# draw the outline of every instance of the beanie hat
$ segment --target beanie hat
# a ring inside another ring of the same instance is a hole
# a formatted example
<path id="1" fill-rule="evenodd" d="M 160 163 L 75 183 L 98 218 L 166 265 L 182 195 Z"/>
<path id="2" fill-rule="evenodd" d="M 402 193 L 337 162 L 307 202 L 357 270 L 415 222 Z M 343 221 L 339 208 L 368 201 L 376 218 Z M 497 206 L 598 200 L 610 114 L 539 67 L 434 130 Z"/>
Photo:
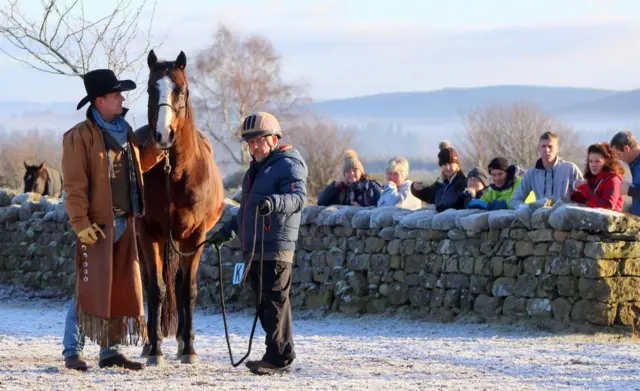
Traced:
<path id="1" fill-rule="evenodd" d="M 490 173 L 492 169 L 497 169 L 505 171 L 507 171 L 507 170 L 509 166 L 507 160 L 507 159 L 501 157 L 497 157 L 493 159 L 492 159 L 488 166 L 488 169 Z"/>
<path id="2" fill-rule="evenodd" d="M 483 184 L 485 187 L 489 185 L 489 176 L 486 172 L 486 171 L 479 167 L 476 167 L 469 171 L 469 172 L 467 176 L 467 179 L 474 177 L 479 179 Z"/>
<path id="3" fill-rule="evenodd" d="M 460 163 L 458 154 L 456 150 L 452 148 L 450 142 L 445 140 L 439 143 L 439 148 L 440 150 L 438 154 L 438 158 L 439 166 L 442 166 L 448 163 Z"/>
<path id="4" fill-rule="evenodd" d="M 439 143 L 439 150 L 443 150 L 444 149 L 452 147 L 451 146 L 451 144 L 448 140 L 444 140 Z"/>
<path id="5" fill-rule="evenodd" d="M 387 173 L 392 172 L 397 172 L 401 177 L 403 181 L 407 179 L 409 171 L 409 162 L 403 157 L 396 157 L 391 159 L 388 163 L 386 170 Z"/>
<path id="6" fill-rule="evenodd" d="M 354 168 L 360 170 L 362 174 L 365 172 L 362 163 L 361 163 L 355 150 L 351 149 L 347 149 L 344 153 L 343 169 L 342 172 L 344 172 Z"/>

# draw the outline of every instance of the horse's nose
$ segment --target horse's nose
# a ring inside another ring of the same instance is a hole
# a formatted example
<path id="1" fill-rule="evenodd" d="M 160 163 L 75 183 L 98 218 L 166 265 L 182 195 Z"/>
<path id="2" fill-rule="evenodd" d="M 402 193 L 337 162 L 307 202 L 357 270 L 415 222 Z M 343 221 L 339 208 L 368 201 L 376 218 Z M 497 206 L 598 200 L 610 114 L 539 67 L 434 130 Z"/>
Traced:
<path id="1" fill-rule="evenodd" d="M 169 134 L 169 142 L 172 143 L 175 141 L 175 131 L 173 130 L 171 130 Z"/>
<path id="2" fill-rule="evenodd" d="M 156 133 L 155 136 L 156 141 L 159 143 L 161 142 L 161 138 L 162 138 L 160 133 Z"/>

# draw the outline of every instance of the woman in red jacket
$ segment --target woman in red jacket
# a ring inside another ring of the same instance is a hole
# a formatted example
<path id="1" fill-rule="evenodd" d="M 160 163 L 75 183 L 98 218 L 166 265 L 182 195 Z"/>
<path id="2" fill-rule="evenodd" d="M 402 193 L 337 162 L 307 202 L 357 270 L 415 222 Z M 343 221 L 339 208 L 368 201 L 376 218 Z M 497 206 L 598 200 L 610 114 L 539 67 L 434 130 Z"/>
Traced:
<path id="1" fill-rule="evenodd" d="M 612 151 L 608 143 L 602 143 L 592 144 L 588 149 L 587 163 L 584 174 L 584 179 L 575 182 L 571 198 L 573 202 L 584 204 L 589 207 L 609 209 L 621 212 L 623 208 L 624 198 L 620 191 L 620 186 L 623 180 L 624 170 L 616 156 Z"/>

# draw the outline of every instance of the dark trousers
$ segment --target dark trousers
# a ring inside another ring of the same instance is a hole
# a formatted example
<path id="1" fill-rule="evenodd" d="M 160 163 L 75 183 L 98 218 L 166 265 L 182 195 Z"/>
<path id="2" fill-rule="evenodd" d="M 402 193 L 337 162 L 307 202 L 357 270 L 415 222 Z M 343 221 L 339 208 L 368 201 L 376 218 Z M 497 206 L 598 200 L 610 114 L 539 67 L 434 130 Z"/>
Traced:
<path id="1" fill-rule="evenodd" d="M 258 316 L 266 336 L 265 340 L 266 352 L 262 360 L 277 366 L 283 366 L 293 361 L 296 356 L 294 350 L 292 319 L 290 297 L 290 291 L 292 280 L 292 263 L 279 261 L 264 261 L 262 276 L 262 301 L 258 311 Z M 257 298 L 258 294 L 260 273 L 260 260 L 254 260 L 251 264 L 248 276 L 252 289 Z"/>

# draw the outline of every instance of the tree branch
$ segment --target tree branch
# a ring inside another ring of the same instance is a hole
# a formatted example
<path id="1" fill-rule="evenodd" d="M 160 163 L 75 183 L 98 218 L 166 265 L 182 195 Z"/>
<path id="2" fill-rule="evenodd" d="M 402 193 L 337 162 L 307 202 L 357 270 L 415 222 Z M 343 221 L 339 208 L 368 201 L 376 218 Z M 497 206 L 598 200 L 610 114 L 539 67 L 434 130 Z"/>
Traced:
<path id="1" fill-rule="evenodd" d="M 135 77 L 134 81 L 140 84 L 141 70 L 147 67 L 143 59 L 151 46 L 159 47 L 151 44 L 151 28 L 155 15 L 157 0 L 152 2 L 151 18 L 147 32 L 143 50 L 132 55 L 131 50 L 139 36 L 139 22 L 149 0 L 142 0 L 139 6 L 135 7 L 132 1 L 119 0 L 116 5 L 109 13 L 94 20 L 87 19 L 85 15 L 84 2 L 80 0 L 75 0 L 68 6 L 59 7 L 60 0 L 42 0 L 42 16 L 34 20 L 29 19 L 19 8 L 18 1 L 12 0 L 4 9 L 0 10 L 0 35 L 4 36 L 21 55 L 12 54 L 5 50 L 3 52 L 22 65 L 47 73 L 69 76 L 82 76 L 96 65 L 106 62 L 119 78 L 123 72 L 131 72 Z"/>

